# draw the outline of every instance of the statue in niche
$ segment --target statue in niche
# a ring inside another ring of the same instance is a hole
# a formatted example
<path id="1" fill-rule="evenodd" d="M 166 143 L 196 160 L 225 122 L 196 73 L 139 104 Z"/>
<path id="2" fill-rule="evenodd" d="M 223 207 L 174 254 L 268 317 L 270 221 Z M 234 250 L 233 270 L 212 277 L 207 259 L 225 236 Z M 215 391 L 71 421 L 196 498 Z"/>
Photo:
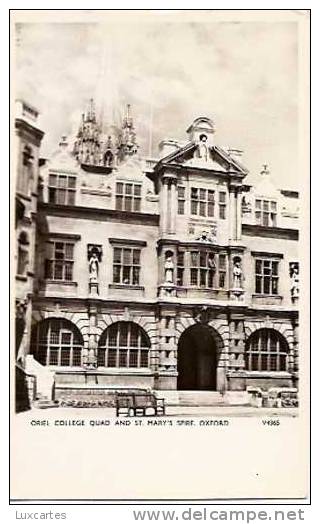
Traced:
<path id="1" fill-rule="evenodd" d="M 170 251 L 166 253 L 165 266 L 164 264 L 165 274 L 165 283 L 173 284 L 173 274 L 174 270 L 173 253 Z"/>
<path id="2" fill-rule="evenodd" d="M 234 260 L 233 273 L 233 287 L 237 289 L 241 288 L 242 286 L 242 275 L 241 262 L 240 258 L 236 257 Z"/>
<path id="3" fill-rule="evenodd" d="M 108 167 L 110 167 L 112 165 L 113 161 L 113 156 L 112 152 L 108 149 L 105 153 L 104 158 L 104 165 Z"/>
<path id="4" fill-rule="evenodd" d="M 198 152 L 198 157 L 204 161 L 206 161 L 207 163 L 209 156 L 209 152 L 207 142 L 207 137 L 205 134 L 201 134 L 199 137 Z"/>
<path id="5" fill-rule="evenodd" d="M 250 214 L 252 211 L 252 207 L 250 202 L 246 200 L 246 198 L 247 197 L 243 196 L 241 204 L 241 208 L 242 214 Z"/>
<path id="6" fill-rule="evenodd" d="M 213 254 L 209 254 L 208 261 L 208 266 L 211 271 L 215 272 L 216 270 L 216 265 L 214 260 L 214 256 Z"/>
<path id="7" fill-rule="evenodd" d="M 290 267 L 291 287 L 291 296 L 293 300 L 297 299 L 299 296 L 299 267 L 297 263 L 293 263 Z"/>
<path id="8" fill-rule="evenodd" d="M 89 260 L 89 279 L 91 283 L 97 283 L 98 281 L 99 267 L 99 260 L 96 251 L 93 251 Z"/>

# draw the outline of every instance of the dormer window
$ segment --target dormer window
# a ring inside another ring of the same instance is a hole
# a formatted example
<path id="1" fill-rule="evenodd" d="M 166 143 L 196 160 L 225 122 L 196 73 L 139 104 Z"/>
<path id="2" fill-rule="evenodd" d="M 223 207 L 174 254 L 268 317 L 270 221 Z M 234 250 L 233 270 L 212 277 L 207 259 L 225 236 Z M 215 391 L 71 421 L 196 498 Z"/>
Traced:
<path id="1" fill-rule="evenodd" d="M 265 199 L 255 199 L 255 212 L 256 224 L 268 227 L 276 227 L 277 223 L 277 202 L 273 200 Z"/>
<path id="2" fill-rule="evenodd" d="M 66 205 L 75 205 L 76 183 L 76 178 L 77 177 L 63 174 L 49 174 L 48 195 L 48 202 L 53 204 Z"/>
<path id="3" fill-rule="evenodd" d="M 141 212 L 141 184 L 134 183 L 116 182 L 116 210 L 122 211 L 135 212 Z"/>

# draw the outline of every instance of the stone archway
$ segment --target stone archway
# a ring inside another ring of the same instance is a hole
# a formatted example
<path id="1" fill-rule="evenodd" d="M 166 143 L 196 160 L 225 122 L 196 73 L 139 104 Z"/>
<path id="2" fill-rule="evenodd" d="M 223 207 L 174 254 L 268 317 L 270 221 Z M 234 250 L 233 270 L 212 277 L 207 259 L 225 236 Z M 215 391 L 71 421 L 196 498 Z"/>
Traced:
<path id="1" fill-rule="evenodd" d="M 179 339 L 178 350 L 178 390 L 206 390 L 213 391 L 217 390 L 217 370 L 219 359 L 219 347 L 215 331 L 209 326 L 205 324 L 195 324 L 184 331 Z"/>

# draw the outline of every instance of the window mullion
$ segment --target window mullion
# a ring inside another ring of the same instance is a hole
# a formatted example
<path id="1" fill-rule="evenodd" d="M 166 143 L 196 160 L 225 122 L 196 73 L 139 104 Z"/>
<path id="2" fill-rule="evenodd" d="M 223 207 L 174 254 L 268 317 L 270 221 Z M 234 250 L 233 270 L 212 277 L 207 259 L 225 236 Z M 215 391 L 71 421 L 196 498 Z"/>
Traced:
<path id="1" fill-rule="evenodd" d="M 74 352 L 74 344 L 73 335 L 73 331 L 71 331 L 70 344 L 69 361 L 70 366 L 73 366 L 74 362 L 73 356 Z"/>
<path id="2" fill-rule="evenodd" d="M 137 358 L 137 366 L 140 367 L 141 367 L 141 332 L 139 328 L 138 333 L 138 338 L 137 345 L 138 343 Z"/>
<path id="3" fill-rule="evenodd" d="M 121 256 L 120 261 L 121 259 L 120 274 L 120 282 L 122 285 L 124 281 L 123 277 L 124 269 L 124 250 L 125 249 L 121 248 Z"/>
<path id="4" fill-rule="evenodd" d="M 120 351 L 120 328 L 118 323 L 117 328 L 117 334 L 116 338 L 117 342 L 116 349 L 116 367 L 119 367 Z"/>
<path id="5" fill-rule="evenodd" d="M 61 342 L 62 335 L 60 325 L 60 321 L 59 323 L 58 341 L 58 348 L 57 346 L 58 352 L 57 350 L 58 356 L 57 360 L 59 367 L 61 364 L 61 346 L 62 340 Z"/>
<path id="6" fill-rule="evenodd" d="M 106 337 L 106 341 L 105 343 L 106 347 L 105 356 L 105 363 L 106 367 L 108 367 L 109 359 L 109 330 L 107 329 Z"/>
<path id="7" fill-rule="evenodd" d="M 127 350 L 126 363 L 126 367 L 129 367 L 129 356 L 131 348 L 131 323 L 128 324 L 127 339 Z"/>
<path id="8" fill-rule="evenodd" d="M 50 359 L 50 350 L 51 344 L 50 346 L 51 336 L 51 322 L 49 322 L 49 325 L 47 333 L 47 343 L 46 360 L 46 365 L 49 365 Z"/>
<path id="9" fill-rule="evenodd" d="M 262 367 L 261 360 L 261 348 L 262 346 L 261 341 L 261 337 L 258 337 L 258 371 L 261 371 Z"/>
<path id="10" fill-rule="evenodd" d="M 129 275 L 129 285 L 132 285 L 133 283 L 133 249 L 131 249 L 130 254 L 130 258 Z"/>

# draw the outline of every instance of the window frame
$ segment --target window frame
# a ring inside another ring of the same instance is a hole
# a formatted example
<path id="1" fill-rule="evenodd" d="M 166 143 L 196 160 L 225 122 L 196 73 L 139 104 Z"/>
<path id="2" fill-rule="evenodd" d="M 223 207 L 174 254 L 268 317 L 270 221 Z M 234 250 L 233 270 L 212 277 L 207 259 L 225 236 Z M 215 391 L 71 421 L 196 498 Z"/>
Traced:
<path id="1" fill-rule="evenodd" d="M 130 369 L 150 369 L 150 355 L 151 345 L 150 340 L 147 334 L 140 325 L 134 322 L 119 321 L 109 325 L 102 334 L 98 343 L 98 359 L 97 363 L 98 367 L 102 367 L 110 369 L 117 369 L 121 368 Z M 133 330 L 136 330 L 137 339 L 136 344 L 132 345 L 132 336 Z M 119 343 L 124 341 L 124 335 L 126 335 L 126 344 Z M 143 363 L 147 365 L 141 365 L 142 360 L 146 358 Z M 135 354 L 136 360 L 131 358 Z M 123 363 L 125 359 L 125 365 L 119 365 Z M 124 328 L 126 325 L 126 334 Z M 133 361 L 136 365 L 132 365 Z M 121 327 L 123 331 L 121 334 Z M 109 342 L 111 338 L 112 343 Z"/>
<path id="2" fill-rule="evenodd" d="M 177 270 L 176 283 L 178 287 L 183 287 L 185 283 L 185 277 L 186 269 L 185 265 L 186 257 L 186 251 L 178 250 L 177 255 Z"/>
<path id="3" fill-rule="evenodd" d="M 255 294 L 261 296 L 279 296 L 279 277 L 280 259 L 278 258 L 266 256 L 255 256 L 254 261 L 255 266 L 254 268 L 255 274 Z M 259 273 L 256 266 L 260 263 L 261 267 L 261 271 Z M 274 284 L 276 290 L 274 293 Z M 267 287 L 269 289 L 266 291 Z"/>
<path id="4" fill-rule="evenodd" d="M 112 244 L 113 253 L 112 274 L 112 285 L 119 285 L 128 287 L 132 287 L 141 286 L 141 260 L 142 250 L 140 245 Z M 124 274 L 126 270 L 123 268 L 129 268 L 129 282 L 124 282 L 125 278 Z M 130 263 L 125 263 L 125 251 L 130 251 Z M 120 262 L 115 262 L 115 256 L 116 250 L 120 251 Z M 115 268 L 119 268 L 119 281 L 116 281 L 115 276 Z M 139 254 L 138 257 L 138 262 L 134 262 L 134 252 Z M 137 282 L 134 282 L 134 275 L 136 272 L 138 275 Z"/>
<path id="5" fill-rule="evenodd" d="M 75 174 L 58 172 L 49 172 L 48 179 L 48 203 L 50 204 L 66 206 L 67 205 L 76 205 L 77 176 Z M 61 181 L 66 178 L 66 185 L 64 186 Z M 51 183 L 54 176 L 55 178 L 55 184 Z M 59 201 L 61 196 L 64 198 Z M 60 185 L 59 180 L 61 183 Z"/>
<path id="6" fill-rule="evenodd" d="M 74 257 L 75 243 L 72 239 L 62 238 L 64 239 L 55 238 L 46 240 L 47 249 L 46 250 L 46 256 L 44 266 L 44 279 L 53 282 L 68 283 L 73 282 L 75 255 Z M 67 251 L 72 246 L 72 254 L 69 258 Z M 61 267 L 61 278 L 56 278 L 60 271 L 59 267 Z M 56 244 L 63 244 L 63 248 L 57 248 Z M 52 253 L 51 258 L 47 255 Z M 69 270 L 71 274 L 67 274 Z M 47 247 L 49 243 L 50 247 Z"/>
<path id="7" fill-rule="evenodd" d="M 278 211 L 278 203 L 276 199 L 265 197 L 255 197 L 255 224 L 265 227 L 277 227 Z M 272 208 L 274 204 L 274 210 Z M 258 202 L 260 203 L 258 206 Z"/>
<path id="8" fill-rule="evenodd" d="M 223 253 L 219 252 L 217 257 L 218 261 L 217 269 L 218 281 L 218 288 L 223 290 L 227 289 L 227 285 L 228 265 L 228 257 L 227 253 L 221 252 Z M 223 278 L 223 285 L 221 285 L 221 282 Z M 224 260 L 224 263 L 222 263 L 222 260 Z"/>
<path id="9" fill-rule="evenodd" d="M 219 200 L 218 204 L 219 210 L 219 218 L 220 220 L 224 220 L 228 217 L 226 217 L 227 205 L 227 192 L 225 191 L 219 191 Z"/>
<path id="10" fill-rule="evenodd" d="M 142 182 L 129 181 L 123 180 L 116 180 L 115 185 L 115 210 L 118 211 L 138 213 L 141 212 L 142 204 Z M 131 192 L 127 192 L 127 188 L 132 188 Z M 121 185 L 122 187 L 122 192 L 118 190 Z M 139 188 L 138 194 L 136 194 L 137 188 Z M 119 207 L 118 202 L 122 202 Z M 128 202 L 130 205 L 126 209 Z"/>
<path id="11" fill-rule="evenodd" d="M 178 215 L 184 215 L 185 213 L 186 193 L 186 187 L 182 185 L 178 185 L 177 188 L 177 197 L 178 201 L 177 212 Z"/>
<path id="12" fill-rule="evenodd" d="M 208 218 L 214 218 L 216 205 L 215 199 L 216 193 L 215 189 L 191 186 L 190 191 L 190 215 Z M 211 198 L 208 196 L 211 195 Z"/>
<path id="13" fill-rule="evenodd" d="M 276 330 L 265 328 L 261 328 L 250 335 L 246 342 L 245 349 L 245 369 L 249 372 L 275 372 L 288 372 L 289 358 L 289 347 L 286 341 Z"/>
<path id="14" fill-rule="evenodd" d="M 216 289 L 216 281 L 217 269 L 216 254 L 214 251 L 202 249 L 193 249 L 189 251 L 189 276 L 190 286 L 194 288 L 203 289 Z M 214 270 L 209 264 L 210 258 L 214 263 Z M 196 258 L 196 264 L 193 263 L 193 254 Z"/>
<path id="15" fill-rule="evenodd" d="M 83 363 L 83 357 L 82 353 L 83 345 L 83 338 L 77 326 L 67 319 L 63 318 L 52 317 L 38 323 L 32 328 L 31 339 L 31 352 L 42 365 L 58 367 L 82 367 Z M 50 335 L 57 332 L 52 330 L 54 321 L 59 325 L 58 336 L 58 342 Z M 65 357 L 64 351 L 69 347 L 68 360 L 69 363 L 62 362 Z M 63 335 L 70 334 L 70 344 L 63 340 Z M 42 326 L 46 330 L 45 337 L 42 339 L 41 330 Z M 40 358 L 42 354 L 46 358 Z"/>

